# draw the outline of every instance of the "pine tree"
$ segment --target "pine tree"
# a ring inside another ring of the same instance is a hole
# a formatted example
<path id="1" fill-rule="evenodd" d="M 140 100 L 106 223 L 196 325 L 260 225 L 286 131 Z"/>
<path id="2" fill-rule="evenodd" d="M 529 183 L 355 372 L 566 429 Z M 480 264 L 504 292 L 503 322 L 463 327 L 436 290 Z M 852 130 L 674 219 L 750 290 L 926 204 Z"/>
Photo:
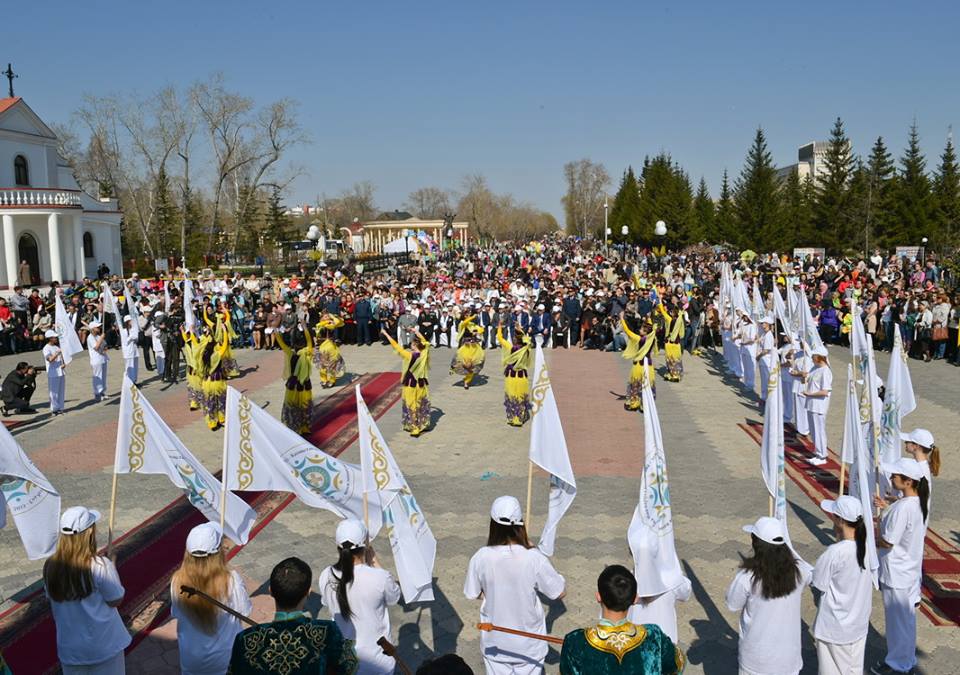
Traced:
<path id="1" fill-rule="evenodd" d="M 165 170 L 165 165 L 161 165 L 157 175 L 154 191 L 154 230 L 155 252 L 158 257 L 174 256 L 179 243 L 179 213 L 170 193 L 170 182 Z"/>
<path id="2" fill-rule="evenodd" d="M 716 243 L 735 244 L 736 236 L 736 216 L 729 179 L 728 171 L 724 169 L 719 197 L 717 202 L 716 213 L 713 231 L 709 240 Z"/>
<path id="3" fill-rule="evenodd" d="M 888 241 L 888 245 L 919 245 L 923 237 L 929 237 L 931 233 L 933 204 L 930 181 L 925 172 L 926 160 L 920 148 L 918 129 L 914 121 L 910 129 L 907 149 L 900 161 L 901 169 L 897 182 L 896 199 L 896 220 L 892 236 Z"/>
<path id="4" fill-rule="evenodd" d="M 687 243 L 692 219 L 693 191 L 688 177 L 672 160 L 668 154 L 661 153 L 652 159 L 645 160 L 640 187 L 639 214 L 639 238 L 641 242 L 658 246 L 665 243 L 671 246 Z M 667 235 L 664 242 L 654 235 L 655 222 L 662 219 L 667 225 Z"/>
<path id="5" fill-rule="evenodd" d="M 933 189 L 936 211 L 936 232 L 932 233 L 932 239 L 941 245 L 956 246 L 960 240 L 960 172 L 951 133 L 948 137 L 944 151 L 940 159 L 940 163 L 933 180 Z"/>
<path id="6" fill-rule="evenodd" d="M 692 242 L 703 242 L 718 241 L 713 237 L 715 225 L 715 206 L 710 196 L 705 179 L 701 177 L 693 203 L 694 219 L 690 238 Z"/>
<path id="7" fill-rule="evenodd" d="M 265 217 L 264 246 L 272 248 L 289 239 L 292 225 L 291 219 L 286 214 L 281 202 L 280 189 L 275 185 L 267 201 L 267 211 Z"/>
<path id="8" fill-rule="evenodd" d="M 628 240 L 635 240 L 639 235 L 640 224 L 639 217 L 639 186 L 631 165 L 624 174 L 610 210 L 608 221 L 614 241 L 622 238 L 621 232 L 624 225 L 628 228 Z"/>
<path id="9" fill-rule="evenodd" d="M 811 198 L 812 182 L 808 177 L 801 182 L 798 171 L 794 170 L 790 172 L 786 179 L 782 181 L 780 188 L 781 218 L 782 225 L 779 236 L 775 237 L 772 243 L 773 249 L 781 253 L 790 252 L 791 247 L 812 245 L 816 241 L 811 230 L 812 218 L 812 202 Z"/>
<path id="10" fill-rule="evenodd" d="M 765 251 L 770 249 L 769 241 L 776 237 L 776 231 L 780 224 L 779 211 L 779 183 L 771 155 L 768 149 L 762 128 L 758 127 L 744 166 L 734 188 L 734 201 L 737 232 L 736 240 L 732 242 L 742 249 L 750 248 Z"/>
<path id="11" fill-rule="evenodd" d="M 838 248 L 841 252 L 855 254 L 863 251 L 863 256 L 869 256 L 868 227 L 867 219 L 872 201 L 872 193 L 869 172 L 861 159 L 857 158 L 851 171 L 848 186 L 845 213 L 847 214 L 846 221 L 849 224 L 845 239 L 840 242 Z"/>
<path id="12" fill-rule="evenodd" d="M 896 180 L 894 162 L 886 147 L 882 137 L 878 137 L 872 148 L 867 164 L 868 190 L 867 208 L 865 219 L 865 240 L 869 248 L 875 242 L 887 242 L 891 240 L 895 219 Z"/>
<path id="13" fill-rule="evenodd" d="M 832 130 L 824 161 L 824 173 L 819 181 L 814 209 L 814 225 L 818 233 L 820 242 L 826 247 L 833 250 L 840 249 L 849 239 L 854 229 L 850 207 L 849 181 L 854 164 L 850 142 L 845 133 L 842 120 L 838 117 Z"/>

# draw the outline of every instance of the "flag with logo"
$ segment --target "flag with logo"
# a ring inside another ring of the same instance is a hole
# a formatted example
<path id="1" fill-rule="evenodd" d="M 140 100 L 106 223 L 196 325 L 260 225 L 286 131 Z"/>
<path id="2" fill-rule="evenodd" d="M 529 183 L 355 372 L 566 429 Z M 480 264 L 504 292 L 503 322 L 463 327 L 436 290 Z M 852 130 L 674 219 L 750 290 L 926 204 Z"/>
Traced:
<path id="1" fill-rule="evenodd" d="M 853 459 L 850 471 L 849 495 L 859 499 L 867 526 L 866 550 L 867 554 L 865 562 L 872 575 L 874 586 L 878 588 L 878 572 L 879 564 L 874 531 L 872 524 L 874 484 L 875 474 L 866 443 L 863 437 L 859 402 L 855 383 L 853 366 L 848 364 L 848 389 L 844 425 L 843 448 L 844 456 L 849 452 Z"/>
<path id="2" fill-rule="evenodd" d="M 436 540 L 406 480 L 361 395 L 360 387 L 356 385 L 356 393 L 363 490 L 368 497 L 368 503 L 380 505 L 383 527 L 387 531 L 395 562 L 399 582 L 406 602 L 434 601 L 433 572 L 436 554 Z"/>
<path id="3" fill-rule="evenodd" d="M 6 507 L 9 507 L 29 560 L 36 560 L 48 557 L 55 551 L 59 534 L 59 524 L 61 499 L 59 494 L 34 464 L 4 425 L 0 425 L 0 529 L 6 525 Z"/>
<path id="4" fill-rule="evenodd" d="M 539 550 L 548 556 L 553 555 L 558 524 L 574 500 L 577 489 L 558 409 L 542 348 L 538 345 L 536 349 L 533 376 L 531 382 L 532 424 L 529 451 L 529 460 L 551 475 L 547 518 L 538 545 Z"/>
<path id="5" fill-rule="evenodd" d="M 223 476 L 227 490 L 274 491 L 292 492 L 308 506 L 329 510 L 341 518 L 363 519 L 363 488 L 361 467 L 341 461 L 315 447 L 232 387 L 228 387 L 223 457 Z M 369 495 L 370 537 L 377 535 L 381 525 L 380 504 L 375 495 Z"/>
<path id="6" fill-rule="evenodd" d="M 122 474 L 153 474 L 166 475 L 175 486 L 183 490 L 190 504 L 199 510 L 211 522 L 220 524 L 222 485 L 186 447 L 162 419 L 136 385 L 125 375 L 122 389 L 116 446 L 115 471 Z M 226 498 L 226 511 L 224 519 L 224 534 L 237 543 L 245 544 L 256 519 L 256 512 L 236 495 L 228 492 Z"/>
<path id="7" fill-rule="evenodd" d="M 862 312 L 858 308 L 855 299 L 851 298 L 850 303 L 852 319 L 851 326 L 850 347 L 855 369 L 856 383 L 859 387 L 859 415 L 865 441 L 871 457 L 877 456 L 880 435 L 881 403 L 878 392 L 878 381 L 874 353 L 871 338 L 867 335 L 862 319 Z M 854 462 L 854 457 L 848 454 L 845 446 L 842 460 L 848 464 Z"/>
<path id="8" fill-rule="evenodd" d="M 911 376 L 907 363 L 907 355 L 904 350 L 899 325 L 895 324 L 891 327 L 894 332 L 894 344 L 890 358 L 881 417 L 881 461 L 891 463 L 899 459 L 902 453 L 901 431 L 903 418 L 916 409 L 916 400 L 913 389 Z"/>
<path id="9" fill-rule="evenodd" d="M 70 320 L 61 298 L 58 293 L 55 298 L 55 329 L 58 335 L 64 364 L 68 364 L 73 360 L 73 356 L 84 351 L 84 348 L 76 331 L 74 322 Z"/>
<path id="10" fill-rule="evenodd" d="M 767 385 L 768 395 L 764 410 L 764 421 L 761 445 L 761 472 L 765 485 L 773 503 L 773 516 L 783 523 L 785 532 L 787 532 L 785 486 L 785 453 L 781 385 L 781 368 L 779 361 L 775 361 L 770 371 Z"/>

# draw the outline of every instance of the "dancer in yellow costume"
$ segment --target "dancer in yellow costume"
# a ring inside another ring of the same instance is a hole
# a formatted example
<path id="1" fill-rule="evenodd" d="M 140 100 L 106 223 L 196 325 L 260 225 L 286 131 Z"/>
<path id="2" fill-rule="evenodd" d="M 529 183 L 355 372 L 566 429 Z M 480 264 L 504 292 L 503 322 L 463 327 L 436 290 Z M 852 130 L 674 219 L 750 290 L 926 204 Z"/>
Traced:
<path id="1" fill-rule="evenodd" d="M 206 344 L 210 340 L 209 335 L 199 339 L 194 333 L 181 330 L 183 342 L 183 353 L 186 366 L 186 376 L 189 410 L 197 410 L 203 408 L 202 378 L 200 374 L 199 358 Z"/>
<path id="2" fill-rule="evenodd" d="M 450 372 L 463 376 L 463 385 L 465 390 L 469 389 L 471 383 L 474 377 L 482 371 L 485 359 L 485 354 L 478 337 L 483 333 L 483 329 L 475 324 L 476 315 L 471 315 L 460 322 L 458 329 L 458 347 L 450 366 Z"/>
<path id="3" fill-rule="evenodd" d="M 200 351 L 199 364 L 202 381 L 203 406 L 207 425 L 212 430 L 216 430 L 225 423 L 225 409 L 227 389 L 225 367 L 223 358 L 229 347 L 229 336 L 227 332 L 223 331 L 219 342 L 208 339 Z"/>
<path id="4" fill-rule="evenodd" d="M 674 382 L 680 382 L 683 376 L 682 349 L 680 342 L 684 335 L 685 324 L 683 318 L 682 309 L 674 306 L 668 312 L 661 303 L 658 308 L 663 317 L 665 324 L 665 344 L 664 348 L 667 371 L 664 379 Z"/>
<path id="5" fill-rule="evenodd" d="M 285 356 L 284 376 L 285 386 L 285 394 L 281 417 L 284 424 L 301 435 L 309 432 L 313 408 L 311 374 L 312 367 L 313 345 L 309 331 L 296 330 L 291 335 L 291 345 L 287 344 L 280 332 L 276 333 L 276 339 Z"/>
<path id="6" fill-rule="evenodd" d="M 388 339 L 390 343 L 403 360 L 402 385 L 402 419 L 403 429 L 416 437 L 429 428 L 431 408 L 429 396 L 429 343 L 418 331 L 414 331 L 416 337 L 413 341 L 409 350 L 405 349 L 392 338 L 385 330 L 381 330 L 381 334 Z"/>
<path id="7" fill-rule="evenodd" d="M 621 325 L 627 338 L 627 346 L 623 353 L 623 358 L 633 362 L 629 377 L 624 406 L 625 410 L 643 410 L 641 393 L 645 384 L 650 386 L 655 396 L 655 373 L 652 362 L 652 354 L 655 348 L 656 338 L 656 333 L 651 323 L 645 323 L 641 326 L 639 334 L 633 332 L 621 314 Z"/>
<path id="8" fill-rule="evenodd" d="M 318 345 L 313 354 L 314 365 L 319 374 L 322 388 L 331 388 L 335 386 L 337 381 L 345 372 L 345 365 L 339 348 L 334 340 L 334 330 L 344 325 L 343 319 L 338 316 L 324 313 L 315 327 Z"/>
<path id="9" fill-rule="evenodd" d="M 221 313 L 217 313 L 217 320 L 215 324 L 209 317 L 206 308 L 204 308 L 204 320 L 213 335 L 214 340 L 219 346 L 226 339 L 226 352 L 221 360 L 226 378 L 234 378 L 240 375 L 236 360 L 233 354 L 231 344 L 237 335 L 233 328 L 229 310 L 225 306 Z"/>
<path id="10" fill-rule="evenodd" d="M 497 329 L 497 339 L 502 351 L 501 361 L 504 368 L 505 384 L 505 393 L 504 404 L 508 425 L 520 427 L 529 420 L 531 407 L 530 394 L 529 371 L 531 367 L 533 355 L 532 342 L 519 325 L 516 326 L 512 342 L 503 338 L 502 323 Z"/>

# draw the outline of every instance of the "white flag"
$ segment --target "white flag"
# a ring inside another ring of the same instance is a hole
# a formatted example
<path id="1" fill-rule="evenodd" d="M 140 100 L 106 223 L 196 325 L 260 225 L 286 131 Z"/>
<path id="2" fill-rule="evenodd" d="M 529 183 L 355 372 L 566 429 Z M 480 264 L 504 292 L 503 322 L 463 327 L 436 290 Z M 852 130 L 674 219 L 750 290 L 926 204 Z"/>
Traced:
<path id="1" fill-rule="evenodd" d="M 824 348 L 824 345 L 816 324 L 813 318 L 805 292 L 800 289 L 799 296 L 799 306 L 801 331 L 804 341 L 814 349 Z"/>
<path id="2" fill-rule="evenodd" d="M 363 489 L 361 467 L 343 462 L 318 449 L 232 387 L 228 387 L 224 441 L 223 477 L 228 490 L 273 491 L 292 492 L 308 506 L 326 509 L 343 518 L 363 519 Z M 371 495 L 369 501 L 371 539 L 375 536 L 381 526 L 380 505 L 376 495 Z"/>
<path id="3" fill-rule="evenodd" d="M 44 559 L 54 553 L 59 536 L 60 496 L 43 474 L 39 471 L 4 425 L 0 425 L 0 529 L 7 523 L 5 505 L 9 507 L 29 560 Z"/>
<path id="4" fill-rule="evenodd" d="M 116 328 L 120 330 L 123 326 L 117 302 L 108 282 L 104 281 L 102 285 L 103 313 L 111 312 L 114 316 Z M 105 323 L 103 314 L 100 322 Z"/>
<path id="5" fill-rule="evenodd" d="M 791 327 L 790 316 L 782 296 L 776 283 L 774 283 L 772 292 L 773 300 L 773 304 L 775 316 L 779 321 L 790 342 L 795 343 L 795 335 Z"/>
<path id="6" fill-rule="evenodd" d="M 893 463 L 902 455 L 902 442 L 900 436 L 903 418 L 916 409 L 916 401 L 912 385 L 912 381 L 907 362 L 907 356 L 903 349 L 899 324 L 893 324 L 894 344 L 890 359 L 881 418 L 881 462 Z"/>
<path id="7" fill-rule="evenodd" d="M 55 298 L 55 329 L 58 334 L 59 338 L 62 356 L 65 365 L 70 363 L 73 359 L 73 355 L 83 352 L 84 348 L 75 329 L 75 324 L 70 320 L 59 294 Z"/>
<path id="8" fill-rule="evenodd" d="M 363 399 L 358 384 L 356 392 L 363 489 L 368 496 L 368 501 L 375 505 L 379 502 L 384 526 L 388 534 L 396 565 L 399 582 L 406 602 L 433 601 L 434 597 L 432 581 L 436 552 L 436 540 L 399 467 Z"/>
<path id="9" fill-rule="evenodd" d="M 761 448 L 761 470 L 765 485 L 774 503 L 773 516 L 782 522 L 786 532 L 785 463 L 785 455 L 782 406 L 781 379 L 781 367 L 778 361 L 775 361 L 768 378 L 768 394 L 764 412 L 764 421 Z"/>
<path id="10" fill-rule="evenodd" d="M 862 312 L 858 309 L 855 299 L 851 298 L 850 303 L 852 318 L 850 344 L 851 352 L 856 369 L 856 384 L 860 387 L 859 406 L 860 422 L 863 426 L 864 439 L 871 457 L 877 457 L 880 432 L 881 408 L 878 391 L 878 379 L 873 348 L 871 339 L 867 336 L 861 316 Z M 841 459 L 850 465 L 854 460 L 853 455 L 848 455 L 846 446 Z"/>
<path id="11" fill-rule="evenodd" d="M 879 563 L 875 540 L 874 529 L 872 525 L 874 484 L 875 473 L 864 441 L 860 419 L 860 408 L 857 395 L 852 364 L 848 366 L 848 385 L 843 442 L 843 451 L 846 456 L 849 447 L 853 460 L 851 467 L 849 494 L 860 500 L 867 531 L 865 564 L 872 574 L 874 586 L 879 588 L 877 574 Z"/>
<path id="12" fill-rule="evenodd" d="M 186 332 L 196 332 L 197 321 L 193 306 L 193 283 L 188 274 L 185 274 L 183 282 L 183 293 L 182 298 L 185 318 L 184 325 Z"/>
<path id="13" fill-rule="evenodd" d="M 752 304 L 751 311 L 751 315 L 754 321 L 758 323 L 766 316 L 766 309 L 756 276 L 753 281 Z"/>
<path id="14" fill-rule="evenodd" d="M 169 291 L 169 287 L 171 282 L 168 280 L 164 280 L 163 284 L 164 294 L 164 312 L 166 315 L 170 315 L 172 301 L 170 295 Z"/>
<path id="15" fill-rule="evenodd" d="M 188 501 L 212 522 L 220 524 L 222 484 L 195 458 L 153 408 L 137 387 L 125 375 L 122 389 L 116 448 L 115 469 L 117 473 L 166 474 L 173 484 L 184 491 Z M 256 512 L 236 495 L 228 492 L 226 513 L 224 521 L 224 534 L 237 543 L 246 544 L 256 518 Z"/>
<path id="16" fill-rule="evenodd" d="M 675 548 L 671 502 L 665 453 L 655 399 L 651 388 L 645 384 L 641 391 L 644 414 L 644 465 L 640 483 L 639 500 L 632 517 L 627 536 L 633 557 L 638 585 L 638 594 L 644 597 L 657 595 L 677 587 L 685 579 Z"/>
<path id="17" fill-rule="evenodd" d="M 532 411 L 532 426 L 529 450 L 529 460 L 551 475 L 547 518 L 538 543 L 539 550 L 547 556 L 553 555 L 558 524 L 574 500 L 577 489 L 558 409 L 546 365 L 542 348 L 538 345 L 536 349 L 531 389 Z"/>

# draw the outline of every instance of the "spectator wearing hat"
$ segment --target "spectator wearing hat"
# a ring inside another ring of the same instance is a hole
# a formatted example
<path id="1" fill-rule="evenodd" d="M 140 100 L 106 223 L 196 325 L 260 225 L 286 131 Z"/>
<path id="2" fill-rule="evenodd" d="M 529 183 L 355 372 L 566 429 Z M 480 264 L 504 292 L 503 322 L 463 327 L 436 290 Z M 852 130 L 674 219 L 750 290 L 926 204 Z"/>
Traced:
<path id="1" fill-rule="evenodd" d="M 86 341 L 92 373 L 92 385 L 94 400 L 100 402 L 106 395 L 106 383 L 109 358 L 107 354 L 107 344 L 101 322 L 95 319 L 88 324 L 89 334 Z"/>
<path id="2" fill-rule="evenodd" d="M 745 526 L 743 530 L 751 535 L 752 555 L 743 558 L 740 567 L 726 593 L 726 605 L 730 611 L 740 612 L 739 629 L 738 660 L 741 675 L 797 675 L 803 666 L 801 652 L 801 603 L 803 590 L 811 582 L 811 567 L 796 557 L 789 545 L 783 524 L 775 518 L 761 517 L 752 525 Z"/>
<path id="3" fill-rule="evenodd" d="M 827 459 L 826 415 L 828 411 L 832 387 L 832 372 L 829 366 L 828 353 L 825 347 L 812 348 L 811 355 L 813 366 L 807 377 L 802 394 L 802 400 L 809 417 L 809 423 L 815 452 L 815 456 L 808 459 L 809 463 L 819 466 L 825 464 Z"/>
<path id="4" fill-rule="evenodd" d="M 369 540 L 365 526 L 357 520 L 348 519 L 339 522 L 335 536 L 338 551 L 338 561 L 322 571 L 318 581 L 322 601 L 345 638 L 354 641 L 359 662 L 358 675 L 391 675 L 395 668 L 395 659 L 383 653 L 377 642 L 382 636 L 390 640 L 391 631 L 388 607 L 398 604 L 401 596 L 400 586 L 390 573 L 382 568 Z"/>
<path id="5" fill-rule="evenodd" d="M 97 555 L 96 529 L 95 524 L 101 517 L 100 512 L 81 506 L 74 506 L 64 511 L 60 520 L 60 534 L 55 552 L 43 565 L 43 581 L 56 627 L 57 653 L 64 675 L 121 675 L 125 672 L 124 651 L 132 640 L 117 610 L 124 596 L 124 590 L 113 562 L 108 558 Z"/>
<path id="6" fill-rule="evenodd" d="M 63 413 L 65 392 L 65 362 L 59 343 L 58 333 L 54 330 L 49 329 L 43 334 L 48 343 L 43 348 L 42 353 L 46 366 L 51 413 L 56 416 Z"/>
<path id="7" fill-rule="evenodd" d="M 820 675 L 845 675 L 863 672 L 864 655 L 872 605 L 873 579 L 869 567 L 867 526 L 860 501 L 848 495 L 842 495 L 836 500 L 823 500 L 820 507 L 832 517 L 834 533 L 838 541 L 827 548 L 817 561 L 812 575 L 812 586 L 819 594 L 818 611 L 812 630 L 816 643 Z"/>
<path id="8" fill-rule="evenodd" d="M 468 599 L 482 599 L 479 621 L 540 634 L 546 633 L 545 615 L 537 593 L 554 600 L 564 597 L 565 580 L 553 567 L 548 558 L 529 543 L 519 501 L 511 496 L 501 496 L 492 503 L 487 545 L 477 551 L 470 560 L 463 592 Z M 493 631 L 481 633 L 482 654 L 488 675 L 531 675 L 543 672 L 543 662 L 549 650 L 545 642 Z"/>
<path id="9" fill-rule="evenodd" d="M 182 564 L 172 577 L 170 591 L 172 616 L 177 620 L 177 635 L 180 659 L 180 668 L 183 675 L 220 675 L 227 670 L 235 638 L 242 630 L 240 620 L 198 595 L 181 594 L 181 586 L 189 586 L 218 600 L 240 614 L 250 615 L 252 604 L 240 574 L 226 565 L 222 543 L 222 532 L 217 524 L 208 522 L 194 527 L 188 534 Z"/>

